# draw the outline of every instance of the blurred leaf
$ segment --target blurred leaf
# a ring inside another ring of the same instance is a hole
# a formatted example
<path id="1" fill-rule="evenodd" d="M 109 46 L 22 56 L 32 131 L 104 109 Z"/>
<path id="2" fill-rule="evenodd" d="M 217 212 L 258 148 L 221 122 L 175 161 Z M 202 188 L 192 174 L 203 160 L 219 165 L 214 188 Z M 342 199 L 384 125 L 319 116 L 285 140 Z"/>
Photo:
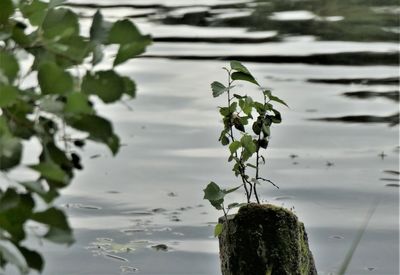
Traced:
<path id="1" fill-rule="evenodd" d="M 50 9 L 47 13 L 42 25 L 43 32 L 44 38 L 54 41 L 59 41 L 65 39 L 64 40 L 72 36 L 79 36 L 79 26 L 78 19 L 77 15 L 68 9 L 60 8 L 58 9 Z"/>
<path id="2" fill-rule="evenodd" d="M 105 43 L 107 40 L 109 34 L 110 28 L 111 30 L 112 24 L 111 23 L 103 20 L 103 17 L 100 11 L 101 10 L 97 10 L 93 18 L 92 24 L 90 30 L 90 39 L 95 42 L 98 43 Z"/>
<path id="3" fill-rule="evenodd" d="M 19 202 L 19 196 L 15 189 L 11 188 L 8 188 L 2 195 L 0 192 L 0 212 L 3 212 L 15 207 L 18 206 Z"/>
<path id="4" fill-rule="evenodd" d="M 16 166 L 20 163 L 22 155 L 22 146 L 21 142 L 19 138 L 16 138 L 10 135 L 0 133 L 0 170 L 8 170 Z"/>
<path id="5" fill-rule="evenodd" d="M 19 93 L 18 89 L 12 86 L 4 86 L 0 84 L 0 108 L 2 107 L 6 107 L 10 106 L 16 102 L 18 98 L 19 94 Z"/>
<path id="6" fill-rule="evenodd" d="M 0 3 L 0 26 L 1 24 L 5 24 L 8 22 L 9 18 L 14 12 L 14 6 L 12 0 L 1 0 Z"/>
<path id="7" fill-rule="evenodd" d="M 234 80 L 240 80 L 250 82 L 255 84 L 259 86 L 258 82 L 255 79 L 252 75 L 246 74 L 242 72 L 234 72 L 233 74 L 232 72 L 231 78 Z"/>
<path id="8" fill-rule="evenodd" d="M 74 240 L 72 236 L 72 231 L 68 223 L 64 212 L 54 207 L 52 207 L 42 212 L 38 212 L 33 214 L 31 219 L 35 221 L 49 226 L 49 230 L 44 237 L 49 240 L 53 242 L 58 243 L 73 244 Z"/>
<path id="9" fill-rule="evenodd" d="M 204 199 L 206 199 L 210 201 L 216 201 L 220 200 L 224 198 L 225 194 L 215 182 L 210 182 L 204 190 Z"/>
<path id="10" fill-rule="evenodd" d="M 40 107 L 42 111 L 61 115 L 63 111 L 64 107 L 64 103 L 58 100 L 57 101 L 57 97 L 51 96 L 45 96 L 41 101 L 40 103 Z"/>
<path id="11" fill-rule="evenodd" d="M 67 1 L 65 0 L 50 0 L 49 4 L 49 8 L 54 8 L 61 5 L 65 2 Z"/>
<path id="12" fill-rule="evenodd" d="M 39 84 L 41 88 L 42 94 L 58 94 L 62 95 L 71 92 L 73 89 L 73 79 L 71 75 L 67 72 L 62 69 L 54 63 L 47 62 L 41 65 L 38 72 L 38 78 Z"/>
<path id="13" fill-rule="evenodd" d="M 125 80 L 121 77 L 113 70 L 107 71 L 101 71 L 97 72 L 93 75 L 89 73 L 86 74 L 83 80 L 82 87 L 82 91 L 88 95 L 92 94 L 96 95 L 102 99 L 105 103 L 109 103 L 114 102 L 120 99 L 125 90 Z"/>
<path id="14" fill-rule="evenodd" d="M 30 268 L 37 270 L 38 272 L 42 272 L 43 270 L 44 265 L 44 261 L 41 255 L 35 251 L 34 251 L 22 246 L 18 246 L 18 248 L 22 255 L 24 256 L 25 260 Z"/>
<path id="15" fill-rule="evenodd" d="M 25 274 L 28 272 L 28 268 L 24 258 L 20 251 L 16 248 L 14 244 L 8 240 L 0 239 L 0 254 L 1 258 L 6 260 L 7 262 L 16 266 L 17 266 L 21 274 Z"/>
<path id="16" fill-rule="evenodd" d="M 67 123 L 72 127 L 81 131 L 89 133 L 89 139 L 96 141 L 101 142 L 107 145 L 110 149 L 114 155 L 118 152 L 119 146 L 119 138 L 114 134 L 113 129 L 111 123 L 107 120 L 98 116 L 94 115 L 81 115 L 76 117 L 67 118 Z"/>
<path id="17" fill-rule="evenodd" d="M 31 24 L 35 26 L 39 26 L 42 24 L 47 12 L 48 7 L 48 3 L 43 2 L 38 0 L 32 0 L 34 1 L 30 2 L 25 1 L 20 4 L 20 9 L 24 17 L 28 18 Z"/>
<path id="18" fill-rule="evenodd" d="M 218 237 L 222 232 L 223 228 L 223 224 L 219 223 L 215 226 L 214 233 L 214 237 Z"/>
<path id="19" fill-rule="evenodd" d="M 11 54 L 2 50 L 0 50 L 0 83 L 8 84 L 12 84 L 13 82 L 17 76 L 19 71 L 19 65 L 14 55 Z M 8 83 L 4 81 L 4 80 L 2 76 L 5 76 L 8 81 Z"/>
<path id="20" fill-rule="evenodd" d="M 94 111 L 90 105 L 89 102 L 88 96 L 82 93 L 76 92 L 68 94 L 66 102 L 64 111 L 65 113 L 74 114 L 94 114 Z"/>
<path id="21" fill-rule="evenodd" d="M 57 165 L 50 161 L 46 161 L 48 162 L 42 162 L 38 164 L 29 166 L 32 169 L 38 172 L 43 178 L 60 183 L 67 184 L 69 179 L 68 175 Z"/>

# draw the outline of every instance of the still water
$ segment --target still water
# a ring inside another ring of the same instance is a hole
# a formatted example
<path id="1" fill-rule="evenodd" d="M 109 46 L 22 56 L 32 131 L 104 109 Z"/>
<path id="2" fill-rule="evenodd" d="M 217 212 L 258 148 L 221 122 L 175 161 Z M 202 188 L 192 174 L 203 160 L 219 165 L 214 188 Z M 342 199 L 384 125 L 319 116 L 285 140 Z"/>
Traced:
<path id="1" fill-rule="evenodd" d="M 96 10 L 96 5 L 104 5 L 102 11 L 110 21 L 129 16 L 145 33 L 151 33 L 155 41 L 144 56 L 119 67 L 120 72 L 135 79 L 138 86 L 138 98 L 124 103 L 99 107 L 113 122 L 124 146 L 114 159 L 103 146 L 89 144 L 83 162 L 85 167 L 58 203 L 64 207 L 75 230 L 77 242 L 69 248 L 33 241 L 44 253 L 47 260 L 44 274 L 180 274 L 219 275 L 218 241 L 212 237 L 214 225 L 219 215 L 202 197 L 202 190 L 210 180 L 226 186 L 238 185 L 227 161 L 228 153 L 217 141 L 221 126 L 217 106 L 224 102 L 212 98 L 209 84 L 214 80 L 225 81 L 225 74 L 221 69 L 231 58 L 243 61 L 261 83 L 287 102 L 291 108 L 281 108 L 284 122 L 273 129 L 267 161 L 262 173 L 280 186 L 279 190 L 268 184 L 259 188 L 264 201 L 293 208 L 306 227 L 319 274 L 335 274 L 371 205 L 378 201 L 378 205 L 350 265 L 348 274 L 369 274 L 390 275 L 399 274 L 399 156 L 398 108 L 399 96 L 398 61 L 399 9 L 397 1 L 328 1 L 144 0 L 71 0 L 72 8 L 79 12 L 84 29 L 90 25 L 90 17 Z M 243 201 L 242 193 L 231 196 L 232 201 Z M 238 89 L 256 92 L 253 88 L 243 85 Z"/>

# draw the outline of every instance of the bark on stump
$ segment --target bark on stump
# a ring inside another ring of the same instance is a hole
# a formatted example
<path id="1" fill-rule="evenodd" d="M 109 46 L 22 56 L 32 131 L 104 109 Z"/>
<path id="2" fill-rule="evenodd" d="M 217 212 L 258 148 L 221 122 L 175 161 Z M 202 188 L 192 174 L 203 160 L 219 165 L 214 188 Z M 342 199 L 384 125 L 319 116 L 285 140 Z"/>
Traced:
<path id="1" fill-rule="evenodd" d="M 295 214 L 284 208 L 271 205 L 248 204 L 248 205 L 241 207 L 236 215 L 229 215 L 228 219 L 221 217 L 219 222 L 223 224 L 223 230 L 219 237 L 220 254 L 222 274 L 227 275 L 316 275 L 317 273 L 312 254 L 309 248 L 307 236 L 303 223 L 299 222 Z"/>

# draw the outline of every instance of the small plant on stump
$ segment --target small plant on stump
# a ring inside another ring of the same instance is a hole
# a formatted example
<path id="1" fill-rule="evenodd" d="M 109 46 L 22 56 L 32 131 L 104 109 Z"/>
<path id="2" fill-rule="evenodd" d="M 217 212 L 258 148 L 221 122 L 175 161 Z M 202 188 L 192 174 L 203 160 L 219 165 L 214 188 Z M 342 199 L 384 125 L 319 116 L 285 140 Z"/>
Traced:
<path id="1" fill-rule="evenodd" d="M 266 163 L 263 153 L 268 147 L 271 134 L 271 125 L 278 124 L 282 121 L 280 112 L 274 108 L 274 103 L 279 103 L 288 106 L 283 100 L 272 94 L 271 90 L 267 89 L 263 89 L 247 68 L 238 61 L 232 61 L 229 68 L 223 68 L 227 73 L 228 79 L 227 86 L 221 83 L 216 81 L 211 84 L 212 91 L 214 98 L 223 95 L 227 96 L 226 106 L 219 107 L 219 111 L 222 117 L 223 125 L 219 140 L 223 146 L 228 146 L 230 155 L 228 161 L 233 163 L 233 171 L 235 175 L 240 181 L 240 185 L 227 189 L 222 189 L 219 185 L 214 182 L 210 182 L 204 190 L 204 199 L 208 200 L 217 210 L 222 210 L 226 218 L 229 211 L 234 208 L 239 207 L 247 203 L 254 202 L 260 204 L 260 199 L 257 188 L 262 182 L 268 182 L 278 189 L 279 187 L 270 180 L 264 177 L 260 173 L 260 166 Z M 245 93 L 234 93 L 235 85 L 239 81 L 244 81 L 249 82 L 259 87 L 261 101 L 258 101 Z M 232 203 L 226 206 L 223 201 L 226 195 L 242 188 L 246 197 L 246 203 Z M 215 229 L 215 236 L 218 236 L 222 231 L 223 224 L 218 223 Z"/>

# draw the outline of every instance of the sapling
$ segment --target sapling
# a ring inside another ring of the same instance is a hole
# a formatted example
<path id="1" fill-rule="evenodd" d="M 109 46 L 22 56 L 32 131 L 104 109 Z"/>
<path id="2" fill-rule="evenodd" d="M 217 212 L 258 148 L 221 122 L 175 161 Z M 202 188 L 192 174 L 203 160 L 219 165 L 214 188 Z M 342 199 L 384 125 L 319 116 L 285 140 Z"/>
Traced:
<path id="1" fill-rule="evenodd" d="M 204 190 L 204 199 L 208 200 L 217 210 L 222 210 L 225 216 L 231 209 L 242 206 L 244 203 L 232 203 L 226 206 L 223 201 L 226 195 L 240 189 L 243 189 L 246 197 L 246 203 L 255 202 L 260 204 L 260 199 L 257 188 L 261 182 L 268 182 L 278 189 L 279 187 L 270 180 L 262 176 L 260 172 L 260 166 L 266 163 L 263 153 L 268 147 L 271 134 L 271 128 L 272 124 L 278 124 L 282 121 L 280 112 L 274 108 L 273 103 L 278 103 L 288 106 L 283 100 L 273 95 L 270 89 L 263 89 L 247 68 L 238 61 L 230 61 L 230 68 L 223 68 L 227 73 L 228 80 L 226 85 L 216 81 L 211 84 L 212 93 L 215 98 L 224 95 L 227 97 L 226 106 L 219 107 L 219 111 L 222 117 L 223 125 L 219 140 L 223 146 L 227 146 L 230 154 L 228 160 L 234 165 L 232 170 L 241 183 L 235 187 L 227 189 L 222 189 L 219 185 L 214 182 L 210 182 Z M 244 93 L 234 93 L 235 85 L 239 81 L 244 81 L 249 82 L 257 86 L 261 92 L 261 101 L 258 101 L 252 97 Z M 218 236 L 222 230 L 222 224 L 217 224 L 214 235 Z"/>

